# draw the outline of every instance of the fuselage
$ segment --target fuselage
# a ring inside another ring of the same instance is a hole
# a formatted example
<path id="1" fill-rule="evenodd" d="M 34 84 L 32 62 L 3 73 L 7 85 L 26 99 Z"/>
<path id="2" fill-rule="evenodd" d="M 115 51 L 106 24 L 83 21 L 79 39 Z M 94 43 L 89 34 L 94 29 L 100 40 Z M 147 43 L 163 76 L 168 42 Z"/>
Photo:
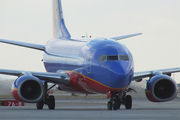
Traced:
<path id="1" fill-rule="evenodd" d="M 97 39 L 77 40 L 55 39 L 49 42 L 46 46 L 45 52 L 43 57 L 45 67 L 48 72 L 52 72 L 59 73 L 64 72 L 68 74 L 71 78 L 71 85 L 65 86 L 59 86 L 61 90 L 81 92 L 88 93 L 106 93 L 110 91 L 124 91 L 128 87 L 132 80 L 134 72 L 134 66 L 133 59 L 132 55 L 125 45 L 110 39 L 99 38 Z"/>

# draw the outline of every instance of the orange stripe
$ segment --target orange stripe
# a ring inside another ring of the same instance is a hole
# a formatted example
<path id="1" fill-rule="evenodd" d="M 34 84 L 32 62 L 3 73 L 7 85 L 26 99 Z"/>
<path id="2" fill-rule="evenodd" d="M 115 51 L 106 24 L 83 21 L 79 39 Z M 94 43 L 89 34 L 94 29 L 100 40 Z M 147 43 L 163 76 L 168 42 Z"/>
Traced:
<path id="1" fill-rule="evenodd" d="M 17 88 L 12 88 L 12 90 L 16 90 L 17 92 Z"/>
<path id="2" fill-rule="evenodd" d="M 101 85 L 111 89 L 118 90 L 127 88 L 128 87 L 120 88 L 113 88 L 99 82 L 95 80 L 84 75 L 76 71 L 66 71 L 63 73 L 74 72 L 86 78 L 91 80 L 92 81 L 97 83 Z M 129 86 L 129 85 L 128 84 L 128 86 Z"/>

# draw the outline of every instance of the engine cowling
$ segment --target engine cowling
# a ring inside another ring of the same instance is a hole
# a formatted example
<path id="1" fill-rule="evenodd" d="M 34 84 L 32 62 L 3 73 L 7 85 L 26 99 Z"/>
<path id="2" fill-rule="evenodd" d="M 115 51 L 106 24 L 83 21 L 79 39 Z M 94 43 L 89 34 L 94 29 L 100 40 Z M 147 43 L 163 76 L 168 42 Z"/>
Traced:
<path id="1" fill-rule="evenodd" d="M 23 76 L 22 76 L 16 79 L 12 85 L 12 94 L 15 99 L 19 101 L 33 103 L 35 103 L 41 100 L 42 100 L 42 99 L 44 95 L 44 88 L 42 83 L 37 77 L 29 75 L 25 75 Z"/>
<path id="2" fill-rule="evenodd" d="M 156 75 L 153 77 L 148 81 L 147 80 L 146 90 L 145 90 L 147 98 L 151 101 L 154 102 L 162 102 L 169 101 L 173 99 L 177 96 L 178 92 L 178 88 L 176 82 L 170 77 L 166 75 Z"/>

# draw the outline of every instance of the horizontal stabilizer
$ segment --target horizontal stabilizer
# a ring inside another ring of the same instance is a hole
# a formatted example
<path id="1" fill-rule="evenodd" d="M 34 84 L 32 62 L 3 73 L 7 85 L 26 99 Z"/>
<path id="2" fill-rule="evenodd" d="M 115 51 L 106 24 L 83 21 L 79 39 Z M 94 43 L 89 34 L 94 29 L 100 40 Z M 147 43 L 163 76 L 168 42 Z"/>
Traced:
<path id="1" fill-rule="evenodd" d="M 119 40 L 127 38 L 132 37 L 143 34 L 141 33 L 135 33 L 137 34 L 124 35 L 125 36 L 114 37 L 110 39 Z"/>
<path id="2" fill-rule="evenodd" d="M 41 45 L 37 44 L 29 43 L 22 42 L 9 40 L 4 39 L 0 39 L 0 42 L 14 45 L 25 47 L 35 49 L 44 51 L 45 49 L 45 45 Z"/>

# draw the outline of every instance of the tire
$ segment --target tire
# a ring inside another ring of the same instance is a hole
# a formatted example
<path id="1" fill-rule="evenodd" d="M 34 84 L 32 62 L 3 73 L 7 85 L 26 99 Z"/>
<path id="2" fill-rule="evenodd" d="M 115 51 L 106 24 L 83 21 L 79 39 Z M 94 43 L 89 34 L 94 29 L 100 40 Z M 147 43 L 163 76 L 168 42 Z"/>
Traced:
<path id="1" fill-rule="evenodd" d="M 41 110 L 41 108 L 42 110 L 44 105 L 43 98 L 40 102 L 36 103 L 36 105 L 37 109 Z"/>
<path id="2" fill-rule="evenodd" d="M 120 99 L 118 99 L 117 104 L 118 102 L 117 109 L 120 109 L 121 103 Z"/>
<path id="3" fill-rule="evenodd" d="M 117 110 L 118 108 L 118 101 L 116 100 L 113 105 L 113 110 Z"/>
<path id="4" fill-rule="evenodd" d="M 110 100 L 107 104 L 107 108 L 108 110 L 112 110 L 112 102 Z"/>
<path id="5" fill-rule="evenodd" d="M 125 108 L 127 109 L 131 109 L 132 107 L 132 97 L 129 95 L 127 95 L 125 101 L 126 99 L 125 103 L 126 101 Z"/>
<path id="6" fill-rule="evenodd" d="M 55 100 L 54 96 L 49 96 L 48 103 L 49 110 L 50 109 L 52 110 L 55 109 Z"/>

